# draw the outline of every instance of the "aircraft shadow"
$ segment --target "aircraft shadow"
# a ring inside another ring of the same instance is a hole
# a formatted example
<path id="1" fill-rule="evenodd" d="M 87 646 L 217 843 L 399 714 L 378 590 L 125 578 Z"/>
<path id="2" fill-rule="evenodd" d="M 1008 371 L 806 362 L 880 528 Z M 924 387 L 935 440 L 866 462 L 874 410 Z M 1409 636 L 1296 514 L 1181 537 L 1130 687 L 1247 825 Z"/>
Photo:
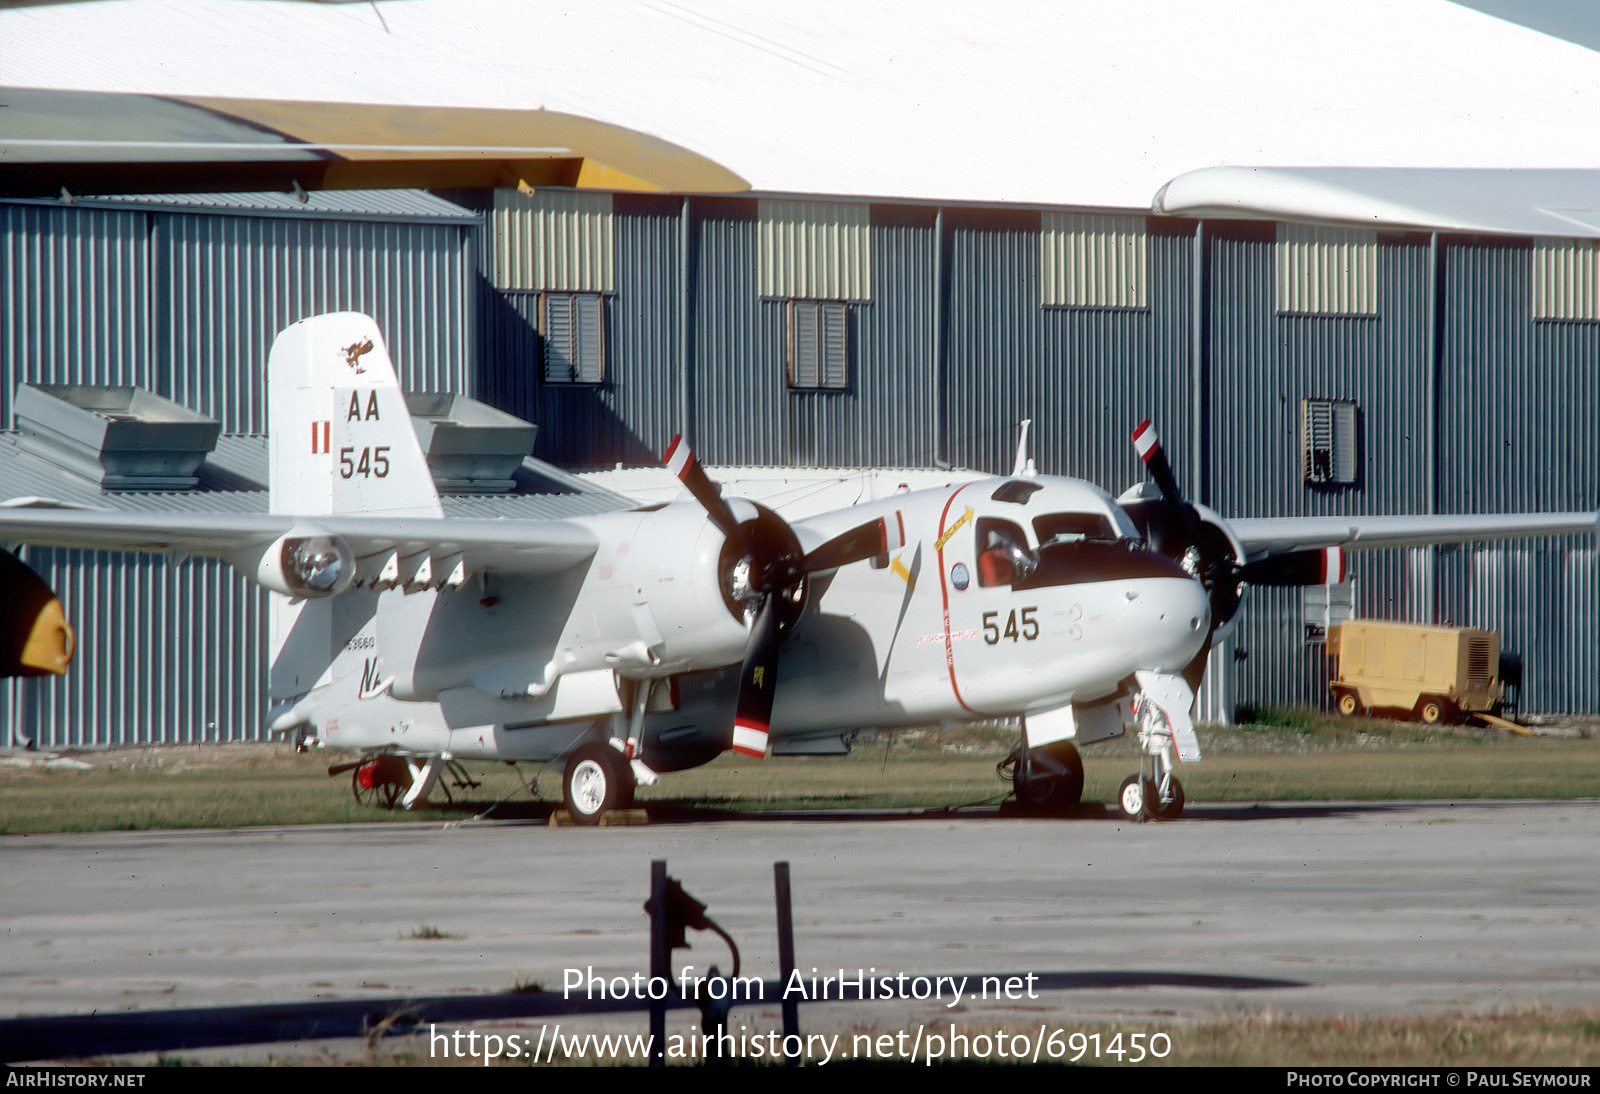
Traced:
<path id="1" fill-rule="evenodd" d="M 739 821 L 752 823 L 799 822 L 823 824 L 960 820 L 973 822 L 1026 820 L 1038 823 L 1091 822 L 1130 824 L 1114 808 L 1099 802 L 1085 802 L 1075 813 L 1039 814 L 1023 813 L 1014 802 L 984 802 L 938 807 L 864 807 L 845 795 L 836 806 L 768 811 L 755 811 L 693 799 L 659 799 L 640 804 L 649 825 L 685 825 Z M 1437 807 L 1441 802 L 1310 802 L 1202 803 L 1190 805 L 1178 821 L 1151 821 L 1156 824 L 1228 821 L 1277 821 L 1359 816 Z M 557 801 L 474 801 L 457 799 L 447 811 L 471 814 L 458 820 L 537 823 L 546 824 L 563 806 Z M 428 812 L 420 812 L 416 819 L 426 819 Z"/>

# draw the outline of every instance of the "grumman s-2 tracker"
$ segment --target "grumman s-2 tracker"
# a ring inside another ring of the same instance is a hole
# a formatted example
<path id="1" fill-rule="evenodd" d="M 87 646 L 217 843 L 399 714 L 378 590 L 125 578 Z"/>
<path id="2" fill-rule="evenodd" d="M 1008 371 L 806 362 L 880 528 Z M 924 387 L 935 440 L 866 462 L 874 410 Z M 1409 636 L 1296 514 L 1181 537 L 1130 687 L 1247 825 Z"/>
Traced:
<path id="1" fill-rule="evenodd" d="M 1184 803 L 1174 765 L 1200 759 L 1190 711 L 1210 646 L 1235 622 L 1244 585 L 1338 581 L 1344 548 L 1590 531 L 1595 515 L 1226 520 L 1184 500 L 1148 422 L 1133 437 L 1157 483 L 1115 498 L 1085 481 L 1025 473 L 898 495 L 793 523 L 751 500 L 725 499 L 681 441 L 665 455 L 689 495 L 667 504 L 560 520 L 446 519 L 379 329 L 362 314 L 328 314 L 296 323 L 277 338 L 269 359 L 270 514 L 261 515 L 0 509 L 0 541 L 222 556 L 273 593 L 270 729 L 361 753 L 354 779 L 410 806 L 425 799 L 447 766 L 458 759 L 553 762 L 561 769 L 567 810 L 586 824 L 630 802 L 636 783 L 707 762 L 723 752 L 826 751 L 859 730 L 1019 717 L 1023 740 L 1013 755 L 1015 793 L 1026 807 L 1070 810 L 1080 799 L 1084 772 L 1076 746 L 1116 736 L 1135 723 L 1144 759 L 1117 802 L 1129 817 L 1176 817 Z"/>

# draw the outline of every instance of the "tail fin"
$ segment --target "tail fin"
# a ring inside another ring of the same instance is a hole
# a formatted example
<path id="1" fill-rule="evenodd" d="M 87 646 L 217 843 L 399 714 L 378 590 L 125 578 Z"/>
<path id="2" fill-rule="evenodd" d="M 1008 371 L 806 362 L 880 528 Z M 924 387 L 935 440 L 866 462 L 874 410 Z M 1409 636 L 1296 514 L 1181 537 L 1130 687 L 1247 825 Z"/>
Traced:
<path id="1" fill-rule="evenodd" d="M 269 402 L 270 508 L 273 513 L 312 517 L 340 515 L 439 517 L 443 511 L 381 333 L 373 319 L 356 313 L 335 313 L 308 318 L 284 330 L 274 343 L 268 362 Z M 275 702 L 287 701 L 363 667 L 363 654 L 349 651 L 374 645 L 353 641 L 359 635 L 373 636 L 378 592 L 369 588 L 355 588 L 326 599 L 298 601 L 274 594 L 269 629 L 273 663 L 268 687 Z"/>
<path id="2" fill-rule="evenodd" d="M 354 313 L 333 313 L 303 320 L 284 330 L 272 346 L 268 367 L 269 390 L 270 508 L 273 513 L 312 516 L 333 514 L 435 517 L 443 515 L 437 494 L 381 333 L 372 318 Z"/>

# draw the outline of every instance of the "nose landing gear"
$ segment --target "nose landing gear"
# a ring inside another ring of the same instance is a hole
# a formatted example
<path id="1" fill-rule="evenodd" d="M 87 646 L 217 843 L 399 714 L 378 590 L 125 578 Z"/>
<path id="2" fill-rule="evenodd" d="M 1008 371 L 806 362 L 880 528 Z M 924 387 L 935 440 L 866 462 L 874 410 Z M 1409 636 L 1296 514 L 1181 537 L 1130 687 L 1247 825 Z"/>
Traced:
<path id="1" fill-rule="evenodd" d="M 1141 771 L 1123 781 L 1117 797 L 1117 807 L 1125 819 L 1140 822 L 1150 819 L 1173 820 L 1180 816 L 1185 804 L 1185 791 L 1173 772 L 1177 761 L 1193 762 L 1200 758 L 1199 746 L 1188 714 L 1193 695 L 1180 677 L 1140 671 L 1136 675 L 1142 689 L 1135 702 L 1141 751 Z"/>

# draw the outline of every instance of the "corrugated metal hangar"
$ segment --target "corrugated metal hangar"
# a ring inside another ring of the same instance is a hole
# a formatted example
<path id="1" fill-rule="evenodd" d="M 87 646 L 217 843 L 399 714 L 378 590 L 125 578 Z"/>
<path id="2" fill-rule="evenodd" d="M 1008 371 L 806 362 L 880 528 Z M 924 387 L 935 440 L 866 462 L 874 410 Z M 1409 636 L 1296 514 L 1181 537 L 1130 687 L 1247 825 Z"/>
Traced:
<path id="1" fill-rule="evenodd" d="M 1162 216 L 1139 210 L 846 199 L 809 195 L 679 196 L 542 189 L 483 191 L 143 197 L 0 202 L 0 492 L 127 508 L 265 510 L 264 357 L 279 328 L 318 311 L 352 309 L 376 316 L 409 390 L 464 393 L 538 426 L 534 456 L 497 488 L 444 486 L 454 512 L 555 516 L 621 504 L 618 496 L 557 471 L 651 464 L 681 429 L 710 465 L 1010 470 L 1020 419 L 1031 418 L 1038 469 L 1088 478 L 1115 492 L 1144 476 L 1127 434 L 1146 415 L 1159 422 L 1187 493 L 1229 516 L 1592 510 L 1600 496 L 1600 445 L 1590 427 L 1600 407 L 1600 270 L 1589 240 Z M 258 738 L 266 705 L 264 594 L 220 562 L 32 549 L 23 555 L 60 592 L 84 645 L 66 679 L 9 681 L 0 710 L 8 745 L 25 736 L 49 745 Z M 1325 702 L 1324 626 L 1346 615 L 1495 627 L 1523 658 L 1522 711 L 1600 711 L 1600 565 L 1592 536 L 1559 540 L 1357 553 L 1352 581 L 1331 589 L 1251 590 L 1241 628 L 1214 660 L 1203 703 L 1213 717 L 1245 705 Z M 29 442 L 16 395 L 21 385 L 136 385 L 219 422 L 221 435 L 189 487 L 96 476 Z"/>

